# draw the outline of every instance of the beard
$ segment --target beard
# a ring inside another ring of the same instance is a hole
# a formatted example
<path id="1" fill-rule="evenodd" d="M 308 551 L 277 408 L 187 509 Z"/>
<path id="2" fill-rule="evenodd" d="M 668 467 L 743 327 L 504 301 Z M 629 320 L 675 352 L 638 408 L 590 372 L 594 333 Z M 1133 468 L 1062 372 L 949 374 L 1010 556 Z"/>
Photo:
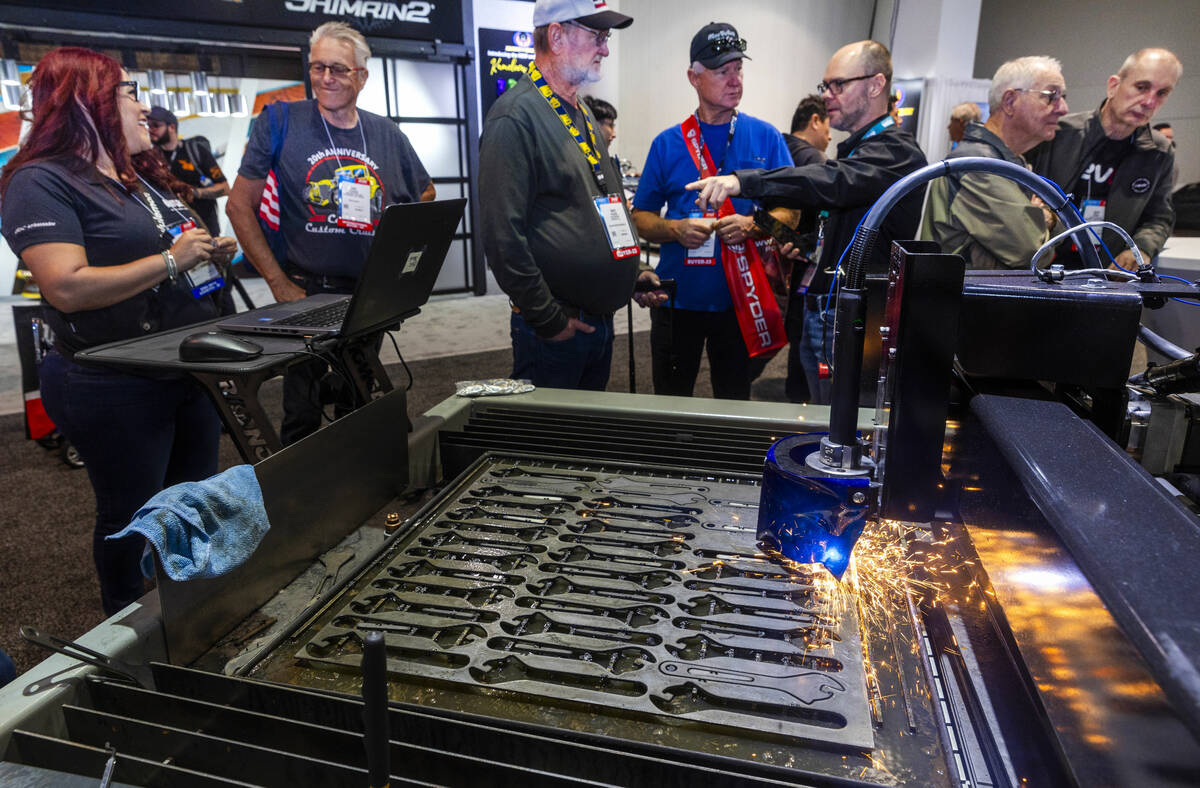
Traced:
<path id="1" fill-rule="evenodd" d="M 571 84 L 576 85 L 580 85 L 597 82 L 601 79 L 600 68 L 599 64 L 594 65 L 590 64 L 582 68 L 574 66 L 568 66 L 563 68 L 562 72 L 565 79 Z"/>

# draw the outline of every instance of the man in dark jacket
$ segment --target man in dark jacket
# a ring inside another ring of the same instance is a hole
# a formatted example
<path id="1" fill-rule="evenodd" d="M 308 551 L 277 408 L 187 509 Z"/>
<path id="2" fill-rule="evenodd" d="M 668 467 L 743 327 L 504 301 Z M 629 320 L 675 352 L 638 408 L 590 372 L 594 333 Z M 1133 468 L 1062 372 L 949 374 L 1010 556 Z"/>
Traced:
<path id="1" fill-rule="evenodd" d="M 1146 259 L 1158 255 L 1174 226 L 1174 209 L 1170 200 L 1174 155 L 1167 140 L 1150 129 L 1149 123 L 1177 84 L 1183 69 L 1176 55 L 1165 49 L 1143 49 L 1129 56 L 1117 74 L 1108 77 L 1106 101 L 1095 112 L 1067 114 L 1060 122 L 1054 141 L 1041 145 L 1030 155 L 1035 171 L 1061 185 L 1087 220 L 1102 219 L 1115 223 L 1130 233 Z M 1115 254 L 1124 245 L 1117 234 L 1105 229 L 1102 240 L 1116 256 L 1116 264 L 1131 270 L 1134 266 L 1134 254 L 1127 249 Z M 1063 242 L 1054 261 L 1073 269 L 1083 265 L 1073 242 Z"/>
<path id="2" fill-rule="evenodd" d="M 943 252 L 963 255 L 970 269 L 1026 268 L 1037 249 L 1047 241 L 1057 217 L 1016 183 L 1001 176 L 984 173 L 969 173 L 939 178 L 931 183 L 920 238 L 939 242 Z M 960 142 L 947 158 L 983 157 L 1000 159 L 1025 167 L 1023 154 L 1038 144 L 1054 138 L 1060 118 L 1067 113 L 1066 89 L 1059 61 L 1051 57 L 1033 56 L 1007 61 L 995 72 L 989 92 L 989 118 L 986 124 L 968 123 Z"/>
<path id="3" fill-rule="evenodd" d="M 838 145 L 838 160 L 774 170 L 742 170 L 689 184 L 688 188 L 697 191 L 701 211 L 709 204 L 720 205 L 728 195 L 761 198 L 804 210 L 821 210 L 814 270 L 806 299 L 804 338 L 801 356 L 814 402 L 829 403 L 831 389 L 828 379 L 820 379 L 819 364 L 832 358 L 834 271 L 853 238 L 857 225 L 872 205 L 896 180 L 926 165 L 926 159 L 912 135 L 899 129 L 887 113 L 892 74 L 891 55 L 884 45 L 869 40 L 853 43 L 838 50 L 828 63 L 819 91 L 824 95 L 831 126 L 850 133 L 850 137 Z M 902 198 L 885 219 L 871 258 L 867 261 L 867 272 L 886 272 L 892 240 L 913 239 L 917 233 L 925 189 L 919 187 Z"/>

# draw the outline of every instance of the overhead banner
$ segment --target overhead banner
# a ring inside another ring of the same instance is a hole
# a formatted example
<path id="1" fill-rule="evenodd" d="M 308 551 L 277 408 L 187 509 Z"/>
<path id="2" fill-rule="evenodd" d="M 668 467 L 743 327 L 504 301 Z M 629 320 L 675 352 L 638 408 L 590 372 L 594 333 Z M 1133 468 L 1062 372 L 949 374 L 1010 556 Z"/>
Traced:
<path id="1" fill-rule="evenodd" d="M 340 21 L 348 23 L 368 36 L 463 43 L 462 0 L 301 0 L 190 0 L 184 3 L 168 3 L 161 0 L 110 0 L 100 5 L 93 0 L 60 0 L 54 4 L 55 9 L 169 20 L 178 22 L 189 21 L 239 25 L 248 27 L 289 30 L 311 30 L 327 21 Z M 44 8 L 45 0 L 9 0 L 11 4 Z"/>

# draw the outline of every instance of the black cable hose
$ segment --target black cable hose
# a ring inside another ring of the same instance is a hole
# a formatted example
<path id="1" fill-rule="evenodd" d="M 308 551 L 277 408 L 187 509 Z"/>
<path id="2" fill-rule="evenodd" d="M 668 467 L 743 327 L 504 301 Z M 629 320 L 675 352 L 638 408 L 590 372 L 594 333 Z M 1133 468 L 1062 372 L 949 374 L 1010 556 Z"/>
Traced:
<path id="1" fill-rule="evenodd" d="M 839 298 L 835 314 L 835 325 L 858 325 L 866 316 L 865 290 L 866 264 L 884 220 L 892 208 L 911 191 L 938 177 L 967 172 L 987 172 L 1017 182 L 1038 196 L 1058 216 L 1064 227 L 1075 227 L 1083 222 L 1066 209 L 1070 204 L 1065 194 L 1053 183 L 1024 168 L 1001 159 L 982 157 L 963 157 L 930 164 L 903 177 L 886 190 L 867 212 L 860 224 L 851 245 L 844 290 L 855 294 L 854 298 Z M 835 367 L 834 395 L 831 401 L 829 442 L 843 447 L 857 444 L 858 393 L 861 380 L 862 345 L 865 337 L 865 331 L 839 331 L 835 329 L 834 359 Z M 1087 268 L 1104 268 L 1092 243 L 1082 243 L 1081 255 Z"/>

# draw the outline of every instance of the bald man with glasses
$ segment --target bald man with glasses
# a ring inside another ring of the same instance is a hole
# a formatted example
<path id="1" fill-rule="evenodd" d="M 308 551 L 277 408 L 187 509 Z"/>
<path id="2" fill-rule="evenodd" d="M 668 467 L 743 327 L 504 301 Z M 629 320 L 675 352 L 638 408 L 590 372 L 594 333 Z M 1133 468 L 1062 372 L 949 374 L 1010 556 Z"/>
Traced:
<path id="1" fill-rule="evenodd" d="M 1171 199 L 1175 153 L 1166 139 L 1150 129 L 1151 120 L 1173 91 L 1183 72 L 1178 56 L 1165 49 L 1149 47 L 1128 56 L 1117 73 L 1108 78 L 1105 99 L 1097 110 L 1068 114 L 1059 121 L 1056 137 L 1033 151 L 1030 156 L 1035 172 L 1056 182 L 1068 194 L 1085 219 L 1110 221 L 1127 230 L 1147 260 L 1158 254 L 1173 230 L 1176 215 Z M 1131 271 L 1136 265 L 1134 256 L 1112 230 L 1101 230 L 1104 243 L 1115 256 L 1115 264 Z M 1059 245 L 1053 262 L 1080 269 L 1084 264 L 1075 242 L 1068 240 Z M 1103 261 L 1108 259 L 1103 249 L 1098 249 Z"/>
<path id="2" fill-rule="evenodd" d="M 851 135 L 838 145 L 837 161 L 768 170 L 741 170 L 689 184 L 687 188 L 697 191 L 700 210 L 721 205 L 727 197 L 742 196 L 820 213 L 818 224 L 819 243 L 811 270 L 792 273 L 793 288 L 804 288 L 805 306 L 803 337 L 800 355 L 814 403 L 828 404 L 832 386 L 822 366 L 832 358 L 833 320 L 836 286 L 834 271 L 854 236 L 856 226 L 873 203 L 898 179 L 926 165 L 926 159 L 911 133 L 901 130 L 887 112 L 893 72 L 890 53 L 884 45 L 867 39 L 840 48 L 830 60 L 817 90 L 824 96 L 831 126 Z M 916 237 L 925 189 L 920 187 L 907 194 L 888 214 L 867 267 L 868 273 L 886 272 L 892 241 Z M 781 250 L 785 255 L 792 251 L 789 244 Z"/>

